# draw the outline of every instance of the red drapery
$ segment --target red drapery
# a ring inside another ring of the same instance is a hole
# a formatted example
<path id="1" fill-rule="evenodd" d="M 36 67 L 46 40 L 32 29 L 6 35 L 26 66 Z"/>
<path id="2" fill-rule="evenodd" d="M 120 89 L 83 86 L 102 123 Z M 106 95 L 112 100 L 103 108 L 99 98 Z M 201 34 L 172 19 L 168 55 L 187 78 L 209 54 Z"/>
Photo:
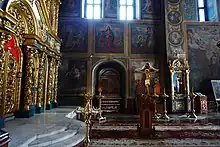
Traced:
<path id="1" fill-rule="evenodd" d="M 16 47 L 15 40 L 12 36 L 10 39 L 11 40 L 8 40 L 5 44 L 4 49 L 6 53 L 10 48 L 10 53 L 14 56 L 17 63 L 19 63 L 20 59 L 20 52 L 18 48 Z"/>

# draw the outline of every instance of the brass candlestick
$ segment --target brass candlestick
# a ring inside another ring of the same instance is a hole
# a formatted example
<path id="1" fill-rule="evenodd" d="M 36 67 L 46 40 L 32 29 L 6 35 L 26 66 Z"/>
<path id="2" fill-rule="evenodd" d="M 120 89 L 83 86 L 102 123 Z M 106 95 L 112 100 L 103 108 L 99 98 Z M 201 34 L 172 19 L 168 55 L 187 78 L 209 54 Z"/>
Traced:
<path id="1" fill-rule="evenodd" d="M 99 94 L 98 96 L 99 102 L 99 108 L 101 111 L 101 99 L 103 98 L 102 93 L 102 88 L 99 88 L 98 90 Z"/>
<path id="2" fill-rule="evenodd" d="M 190 118 L 197 118 L 197 115 L 195 113 L 194 104 L 194 100 L 196 96 L 197 95 L 192 92 L 194 91 L 190 92 L 189 97 L 190 95 L 191 101 L 191 111 Z"/>
<path id="3" fill-rule="evenodd" d="M 165 89 L 164 87 L 164 91 L 163 95 L 160 96 L 163 98 L 164 102 L 164 112 L 162 116 L 163 119 L 170 119 L 170 118 L 167 114 L 167 107 L 166 100 L 169 96 L 166 94 Z"/>
<path id="4" fill-rule="evenodd" d="M 90 100 L 91 102 L 91 97 L 90 93 L 88 93 L 84 95 L 85 99 L 84 115 L 85 122 L 86 126 L 85 139 L 84 138 L 85 147 L 88 147 L 90 143 L 90 133 L 91 119 L 92 111 L 91 107 L 91 103 Z"/>
<path id="5" fill-rule="evenodd" d="M 154 109 L 154 114 L 153 118 L 155 119 L 159 119 L 159 116 L 157 114 L 156 103 L 157 105 L 156 100 L 159 96 L 156 94 L 156 92 L 154 92 L 154 95 L 153 93 L 152 97 L 154 101 L 154 105 L 156 105 L 154 107 L 155 111 Z"/>
<path id="6" fill-rule="evenodd" d="M 101 99 L 105 97 L 103 96 L 102 95 L 102 88 L 100 88 L 98 89 L 99 93 L 98 97 L 99 101 L 99 123 L 100 123 L 106 120 L 106 119 L 107 118 L 102 116 L 101 103 Z"/>

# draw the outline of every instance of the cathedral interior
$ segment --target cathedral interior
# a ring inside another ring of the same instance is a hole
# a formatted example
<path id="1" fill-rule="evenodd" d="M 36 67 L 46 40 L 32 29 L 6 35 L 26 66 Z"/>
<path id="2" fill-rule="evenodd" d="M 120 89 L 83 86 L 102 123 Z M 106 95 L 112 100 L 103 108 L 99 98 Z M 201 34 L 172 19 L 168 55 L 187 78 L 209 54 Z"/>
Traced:
<path id="1" fill-rule="evenodd" d="M 220 0 L 0 0 L 0 134 L 0 146 L 5 147 L 37 147 L 106 146 L 188 146 L 220 146 L 220 116 L 219 112 L 220 90 Z"/>

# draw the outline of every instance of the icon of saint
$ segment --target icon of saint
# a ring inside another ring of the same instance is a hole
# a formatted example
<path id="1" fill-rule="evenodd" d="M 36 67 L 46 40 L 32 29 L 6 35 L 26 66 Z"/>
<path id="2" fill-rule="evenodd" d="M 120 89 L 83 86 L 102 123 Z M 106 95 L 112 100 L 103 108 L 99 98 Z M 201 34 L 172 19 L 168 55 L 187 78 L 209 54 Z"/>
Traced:
<path id="1" fill-rule="evenodd" d="M 109 51 L 113 48 L 114 38 L 114 34 L 110 26 L 106 26 L 106 29 L 104 33 L 105 35 L 105 40 L 106 50 Z"/>

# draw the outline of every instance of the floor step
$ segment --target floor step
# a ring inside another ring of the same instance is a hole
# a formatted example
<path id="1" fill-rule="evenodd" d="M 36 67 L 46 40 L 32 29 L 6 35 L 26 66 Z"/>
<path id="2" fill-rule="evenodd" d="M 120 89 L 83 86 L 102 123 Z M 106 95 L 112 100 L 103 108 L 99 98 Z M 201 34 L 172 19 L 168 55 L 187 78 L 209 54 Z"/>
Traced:
<path id="1" fill-rule="evenodd" d="M 32 142 L 27 146 L 31 147 L 42 147 L 49 146 L 49 145 L 58 143 L 73 137 L 75 134 L 76 136 L 77 130 L 67 129 L 69 130 L 62 131 L 64 132 L 59 132 L 56 134 L 51 135 L 49 136 L 38 138 Z"/>
<path id="2" fill-rule="evenodd" d="M 82 126 L 74 136 L 70 138 L 57 143 L 52 144 L 46 147 L 73 147 L 83 142 L 83 141 L 85 137 L 85 133 L 84 132 L 85 126 Z"/>

